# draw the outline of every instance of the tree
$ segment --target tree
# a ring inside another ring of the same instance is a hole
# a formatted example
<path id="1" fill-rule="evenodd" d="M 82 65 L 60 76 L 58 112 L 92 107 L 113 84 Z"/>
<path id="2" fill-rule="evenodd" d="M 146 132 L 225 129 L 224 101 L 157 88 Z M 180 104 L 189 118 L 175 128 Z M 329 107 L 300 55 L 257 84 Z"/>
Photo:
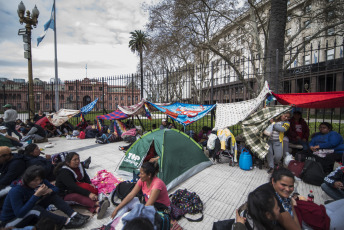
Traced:
<path id="1" fill-rule="evenodd" d="M 141 82 L 141 99 L 143 99 L 143 51 L 147 49 L 148 43 L 148 38 L 146 34 L 140 30 L 135 30 L 134 32 L 130 32 L 131 37 L 130 35 L 129 47 L 133 53 L 138 52 L 140 59 L 140 64 Z"/>
<path id="2" fill-rule="evenodd" d="M 276 72 L 283 73 L 298 56 L 303 47 L 307 46 L 312 40 L 327 36 L 326 31 L 330 28 L 336 27 L 336 33 L 343 34 L 343 15 L 344 9 L 342 0 L 290 0 L 292 10 L 288 10 L 288 0 L 247 0 L 242 6 L 241 1 L 215 0 L 162 0 L 157 4 L 149 7 L 150 15 L 150 20 L 147 26 L 152 37 L 164 39 L 165 44 L 173 44 L 173 35 L 178 34 L 178 40 L 183 42 L 183 51 L 189 50 L 190 58 L 189 63 L 210 63 L 221 59 L 233 70 L 237 77 L 249 91 L 254 92 L 246 81 L 247 76 L 244 70 L 237 63 L 242 60 L 249 62 L 252 67 L 254 75 L 258 84 L 258 92 L 263 86 L 265 80 L 274 81 L 266 78 L 270 75 L 275 77 Z M 293 26 L 294 36 L 285 37 L 285 33 L 287 17 L 299 24 Z M 292 51 L 293 55 L 288 63 L 284 63 L 284 58 L 290 46 L 299 47 Z M 310 37 L 306 40 L 299 41 L 301 34 L 311 33 Z M 271 69 L 272 66 L 276 67 L 276 49 L 278 49 L 278 64 L 277 69 Z M 313 5 L 312 11 L 304 11 L 309 4 Z M 178 52 L 176 49 L 173 54 L 176 59 Z M 307 28 L 310 24 L 314 25 L 312 29 Z M 255 61 L 258 56 L 259 62 Z"/>

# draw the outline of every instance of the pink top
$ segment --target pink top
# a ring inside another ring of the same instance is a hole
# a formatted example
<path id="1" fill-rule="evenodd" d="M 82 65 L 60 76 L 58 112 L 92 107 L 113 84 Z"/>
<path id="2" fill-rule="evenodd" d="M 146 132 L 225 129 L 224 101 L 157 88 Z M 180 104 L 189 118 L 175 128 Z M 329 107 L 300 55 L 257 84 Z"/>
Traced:
<path id="1" fill-rule="evenodd" d="M 161 203 L 167 206 L 168 207 L 170 206 L 170 202 L 166 186 L 164 182 L 159 178 L 158 177 L 154 177 L 150 186 L 150 188 L 147 188 L 147 184 L 146 182 L 142 182 L 140 178 L 137 183 L 140 186 L 146 201 L 147 202 L 150 196 L 152 189 L 156 189 L 160 190 L 160 193 L 156 201 L 156 202 Z"/>

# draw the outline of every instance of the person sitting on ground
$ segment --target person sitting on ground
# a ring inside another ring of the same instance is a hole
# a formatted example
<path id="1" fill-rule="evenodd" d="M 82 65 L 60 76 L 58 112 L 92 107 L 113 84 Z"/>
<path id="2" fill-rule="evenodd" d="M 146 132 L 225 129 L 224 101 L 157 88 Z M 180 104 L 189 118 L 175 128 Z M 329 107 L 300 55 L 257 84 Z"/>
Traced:
<path id="1" fill-rule="evenodd" d="M 199 144 L 203 145 L 201 146 L 205 146 L 207 145 L 208 137 L 210 134 L 212 130 L 210 127 L 205 126 L 203 127 L 202 128 L 198 134 L 198 140 L 197 140 Z"/>
<path id="2" fill-rule="evenodd" d="M 52 124 L 51 123 L 47 123 L 45 127 L 46 134 L 48 138 L 50 137 L 54 137 L 59 135 L 57 131 L 57 128 Z"/>
<path id="3" fill-rule="evenodd" d="M 20 130 L 21 124 L 23 124 L 22 120 L 21 119 L 17 119 L 16 121 L 16 125 L 15 129 L 19 132 L 22 132 Z"/>
<path id="4" fill-rule="evenodd" d="M 19 139 L 16 138 L 8 135 L 7 132 L 7 127 L 5 126 L 0 126 L 0 135 L 4 137 L 9 140 L 9 141 L 11 144 L 11 146 L 5 145 L 6 144 L 1 143 L 1 145 L 10 147 L 12 146 L 17 147 L 22 147 L 23 145 L 24 144 L 20 142 Z"/>
<path id="5" fill-rule="evenodd" d="M 162 119 L 162 124 L 160 125 L 160 129 L 170 129 L 172 127 L 171 123 L 168 123 L 166 119 Z"/>
<path id="6" fill-rule="evenodd" d="M 170 210 L 170 202 L 166 186 L 162 180 L 156 176 L 159 170 L 159 166 L 157 162 L 147 162 L 143 163 L 141 167 L 139 176 L 140 178 L 133 189 L 122 201 L 115 209 L 112 214 L 111 217 L 115 219 L 118 217 L 123 216 L 124 213 L 133 208 L 136 204 L 140 203 L 139 198 L 135 197 L 141 189 L 145 199 L 145 206 L 153 206 L 159 211 Z"/>
<path id="7" fill-rule="evenodd" d="M 40 126 L 36 124 L 32 123 L 30 123 L 29 122 L 28 127 L 30 127 L 30 131 L 27 133 L 25 137 L 23 137 L 21 141 L 23 142 L 28 140 L 41 141 L 47 140 L 46 139 L 46 133 L 44 129 Z"/>
<path id="8" fill-rule="evenodd" d="M 276 226 L 276 222 L 280 217 L 281 213 L 280 212 L 280 208 L 274 194 L 271 190 L 261 189 L 263 188 L 257 188 L 252 192 L 248 195 L 247 206 L 247 210 L 240 216 L 237 209 L 236 212 L 236 221 L 232 228 L 233 230 L 256 229 L 282 229 Z M 246 228 L 245 223 L 251 227 L 252 228 Z"/>
<path id="9" fill-rule="evenodd" d="M 322 122 L 319 126 L 320 132 L 314 134 L 309 144 L 310 147 L 309 150 L 299 152 L 307 156 L 315 157 L 317 162 L 321 164 L 325 173 L 328 174 L 333 171 L 334 163 L 336 161 L 341 161 L 344 151 L 344 141 L 342 136 L 338 133 L 332 130 L 332 125 L 327 122 Z"/>
<path id="10" fill-rule="evenodd" d="M 97 213 L 97 219 L 103 218 L 110 203 L 106 196 L 102 201 L 98 201 L 98 190 L 92 185 L 89 177 L 84 168 L 80 162 L 79 154 L 75 152 L 70 152 L 66 157 L 64 162 L 59 163 L 55 168 L 54 172 L 56 176 L 56 185 L 60 191 L 60 195 L 64 197 L 64 200 L 68 203 L 75 203 L 79 204 L 88 208 L 91 213 Z"/>
<path id="11" fill-rule="evenodd" d="M 294 190 L 294 185 L 295 179 L 293 173 L 289 170 L 280 166 L 279 168 L 274 170 L 271 176 L 270 182 L 262 185 L 258 188 L 273 192 L 280 208 L 280 212 L 281 214 L 277 220 L 278 224 L 285 229 L 289 230 L 301 229 L 294 207 L 296 203 L 294 199 L 290 198 L 290 197 Z"/>
<path id="12" fill-rule="evenodd" d="M 82 226 L 87 222 L 88 217 L 80 214 L 71 209 L 67 203 L 65 202 L 57 195 L 58 189 L 54 186 L 44 179 L 44 169 L 40 166 L 30 166 L 25 172 L 22 179 L 11 189 L 6 198 L 4 203 L 3 210 L 0 217 L 3 225 L 6 227 L 14 227 L 19 228 L 36 224 L 40 218 L 48 218 L 52 220 L 61 227 L 63 226 L 68 229 L 71 228 L 77 228 Z M 49 205 L 52 204 L 69 217 L 67 217 L 58 215 L 46 210 Z"/>
<path id="13" fill-rule="evenodd" d="M 326 177 L 324 178 L 324 182 L 321 186 L 322 190 L 328 195 L 335 200 L 344 199 L 344 167 L 342 166 L 340 166 L 338 167 Z"/>
<path id="14" fill-rule="evenodd" d="M 289 120 L 290 124 L 290 128 L 287 132 L 287 136 L 289 140 L 289 143 L 295 144 L 303 146 L 303 150 L 307 150 L 309 147 L 308 148 L 309 129 L 308 125 L 302 117 L 302 113 L 299 111 L 295 111 L 293 114 L 292 118 Z"/>
<path id="15" fill-rule="evenodd" d="M 36 113 L 33 119 L 34 123 L 41 119 L 42 118 L 46 116 L 40 109 L 37 114 Z"/>
<path id="16" fill-rule="evenodd" d="M 55 177 L 53 173 L 54 167 L 51 161 L 51 156 L 49 155 L 45 155 L 45 157 L 40 156 L 41 152 L 40 148 L 36 144 L 32 143 L 32 144 L 27 145 L 24 150 L 19 150 L 17 154 L 21 154 L 25 155 L 26 168 L 27 168 L 33 165 L 39 165 L 43 167 L 45 172 L 46 178 L 46 179 L 50 181 L 54 181 Z"/>
<path id="17" fill-rule="evenodd" d="M 8 192 L 10 189 L 10 184 L 17 179 L 24 173 L 25 169 L 25 162 L 22 155 L 14 154 L 12 154 L 10 148 L 6 146 L 1 146 L 0 149 L 0 206 L 1 208 L 4 200 L 4 197 Z"/>
<path id="18" fill-rule="evenodd" d="M 281 161 L 283 154 L 283 142 L 284 134 L 289 128 L 290 124 L 288 121 L 290 116 L 290 112 L 286 112 L 278 117 L 275 121 L 273 120 L 269 121 L 273 124 L 273 130 L 270 136 L 268 143 L 270 147 L 267 156 L 267 160 L 269 168 L 268 171 L 269 174 L 276 168 Z"/>

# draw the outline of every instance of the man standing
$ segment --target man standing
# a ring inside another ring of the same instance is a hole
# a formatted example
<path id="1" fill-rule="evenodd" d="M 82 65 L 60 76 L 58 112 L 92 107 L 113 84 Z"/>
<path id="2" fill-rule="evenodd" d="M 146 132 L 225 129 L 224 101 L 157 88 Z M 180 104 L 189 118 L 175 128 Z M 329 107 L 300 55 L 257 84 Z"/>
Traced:
<path id="1" fill-rule="evenodd" d="M 5 125 L 8 129 L 8 135 L 11 136 L 13 131 L 19 138 L 20 141 L 22 137 L 19 132 L 15 129 L 17 116 L 17 111 L 13 109 L 12 108 L 11 104 L 7 104 L 2 107 L 5 109 L 4 116 L 4 121 Z"/>

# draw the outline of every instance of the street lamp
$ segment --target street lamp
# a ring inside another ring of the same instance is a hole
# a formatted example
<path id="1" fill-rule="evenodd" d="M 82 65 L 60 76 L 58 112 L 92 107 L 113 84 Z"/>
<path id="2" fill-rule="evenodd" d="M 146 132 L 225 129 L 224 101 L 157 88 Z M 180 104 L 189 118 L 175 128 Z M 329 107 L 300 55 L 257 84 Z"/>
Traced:
<path id="1" fill-rule="evenodd" d="M 28 61 L 28 71 L 29 91 L 29 117 L 31 120 L 34 116 L 34 101 L 33 84 L 32 65 L 31 44 L 31 34 L 32 26 L 35 27 L 38 23 L 39 12 L 36 6 L 36 4 L 33 10 L 32 8 L 31 14 L 29 10 L 26 11 L 26 17 L 25 14 L 25 6 L 22 1 L 21 1 L 18 7 L 17 13 L 18 13 L 20 25 L 21 24 L 25 23 L 26 24 L 24 29 L 19 29 L 18 34 L 23 36 L 23 40 L 24 44 L 24 50 L 27 52 L 24 52 L 24 57 L 29 60 Z"/>

